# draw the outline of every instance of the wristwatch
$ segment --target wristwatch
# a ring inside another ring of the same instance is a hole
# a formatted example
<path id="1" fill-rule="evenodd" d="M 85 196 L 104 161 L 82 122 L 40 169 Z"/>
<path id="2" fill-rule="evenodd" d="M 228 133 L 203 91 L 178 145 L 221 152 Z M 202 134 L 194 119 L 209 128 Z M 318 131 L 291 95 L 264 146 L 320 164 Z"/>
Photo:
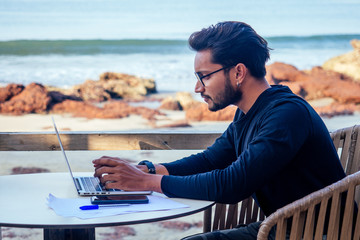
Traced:
<path id="1" fill-rule="evenodd" d="M 148 173 L 152 174 L 156 174 L 156 170 L 154 164 L 151 162 L 147 160 L 144 160 L 140 162 L 139 161 L 138 165 L 146 165 L 148 169 Z"/>

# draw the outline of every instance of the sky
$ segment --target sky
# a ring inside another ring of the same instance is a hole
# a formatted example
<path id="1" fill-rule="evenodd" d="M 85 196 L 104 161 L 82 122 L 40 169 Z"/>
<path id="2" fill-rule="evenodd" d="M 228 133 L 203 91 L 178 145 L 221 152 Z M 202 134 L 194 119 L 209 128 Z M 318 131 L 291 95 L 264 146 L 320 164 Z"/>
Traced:
<path id="1" fill-rule="evenodd" d="M 286 35 L 295 36 L 333 34 L 360 34 L 360 1 L 338 0 L 277 0 L 273 1 L 265 0 L 250 1 L 246 0 L 225 0 L 221 1 L 205 0 L 180 0 L 176 1 L 156 0 L 108 0 L 104 1 L 96 0 L 58 0 L 54 1 L 42 0 L 0 0 L 0 40 L 31 39 L 116 39 L 147 38 L 186 39 L 193 32 L 221 21 L 230 20 L 245 21 L 255 28 L 260 35 L 267 36 L 281 36 Z"/>

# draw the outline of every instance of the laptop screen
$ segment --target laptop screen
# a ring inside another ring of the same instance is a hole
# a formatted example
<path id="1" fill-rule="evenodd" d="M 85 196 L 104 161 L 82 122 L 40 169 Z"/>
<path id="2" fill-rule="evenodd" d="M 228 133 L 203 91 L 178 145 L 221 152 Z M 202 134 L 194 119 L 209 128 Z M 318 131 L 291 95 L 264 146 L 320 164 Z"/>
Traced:
<path id="1" fill-rule="evenodd" d="M 73 175 L 69 162 L 64 150 L 61 139 L 60 138 L 59 133 L 56 126 L 54 118 L 52 116 L 52 119 L 54 127 L 59 143 L 60 147 L 67 164 L 71 177 L 74 183 L 75 187 L 77 186 L 74 178 Z"/>

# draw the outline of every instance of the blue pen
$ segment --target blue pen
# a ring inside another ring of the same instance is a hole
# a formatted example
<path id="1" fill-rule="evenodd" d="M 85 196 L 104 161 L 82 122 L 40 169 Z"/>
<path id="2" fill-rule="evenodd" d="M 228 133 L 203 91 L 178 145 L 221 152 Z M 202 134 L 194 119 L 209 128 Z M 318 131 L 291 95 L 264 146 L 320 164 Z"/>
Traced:
<path id="1" fill-rule="evenodd" d="M 115 207 L 124 206 L 128 206 L 131 204 L 107 204 L 105 205 L 90 205 L 80 206 L 79 208 L 82 210 L 94 210 L 104 207 Z"/>

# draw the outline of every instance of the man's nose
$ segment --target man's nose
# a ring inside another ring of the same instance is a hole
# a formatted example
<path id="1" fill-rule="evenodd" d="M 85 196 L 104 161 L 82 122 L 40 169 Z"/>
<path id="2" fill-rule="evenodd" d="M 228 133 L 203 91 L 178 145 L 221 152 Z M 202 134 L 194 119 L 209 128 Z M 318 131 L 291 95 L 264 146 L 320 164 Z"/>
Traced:
<path id="1" fill-rule="evenodd" d="M 205 88 L 204 87 L 200 82 L 201 81 L 197 81 L 195 87 L 195 91 L 196 93 L 200 93 L 204 91 Z"/>

